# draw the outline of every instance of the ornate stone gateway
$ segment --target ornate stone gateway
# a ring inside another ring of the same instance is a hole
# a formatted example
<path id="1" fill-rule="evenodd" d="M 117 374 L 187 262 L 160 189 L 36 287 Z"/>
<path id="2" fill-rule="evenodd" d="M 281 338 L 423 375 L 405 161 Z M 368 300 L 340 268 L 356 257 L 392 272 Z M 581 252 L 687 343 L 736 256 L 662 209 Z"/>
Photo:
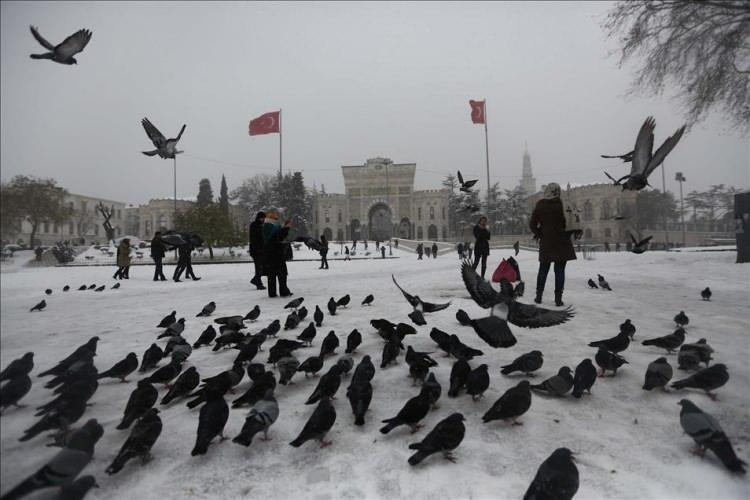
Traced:
<path id="1" fill-rule="evenodd" d="M 391 209 L 386 205 L 381 203 L 373 206 L 370 211 L 369 216 L 369 238 L 375 240 L 383 241 L 388 240 L 392 234 Z"/>

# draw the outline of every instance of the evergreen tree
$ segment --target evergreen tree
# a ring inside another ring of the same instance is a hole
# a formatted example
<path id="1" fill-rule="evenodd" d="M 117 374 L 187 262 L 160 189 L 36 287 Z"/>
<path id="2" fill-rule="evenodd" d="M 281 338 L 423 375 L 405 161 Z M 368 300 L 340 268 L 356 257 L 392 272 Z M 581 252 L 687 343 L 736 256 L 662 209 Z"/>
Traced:
<path id="1" fill-rule="evenodd" d="M 197 204 L 184 211 L 177 213 L 175 219 L 175 226 L 178 231 L 191 231 L 200 235 L 208 249 L 210 258 L 213 258 L 213 247 L 226 245 L 231 246 L 238 243 L 238 236 L 229 216 L 223 212 L 219 205 L 215 203 L 209 203 L 205 205 Z"/>
<path id="2" fill-rule="evenodd" d="M 219 204 L 222 210 L 225 214 L 229 214 L 229 201 L 228 190 L 226 180 L 224 175 L 222 175 L 221 186 L 220 191 Z"/>
<path id="3" fill-rule="evenodd" d="M 199 185 L 199 191 L 197 197 L 197 204 L 200 206 L 205 206 L 209 204 L 213 203 L 213 195 L 209 179 L 204 178 L 200 180 Z"/>

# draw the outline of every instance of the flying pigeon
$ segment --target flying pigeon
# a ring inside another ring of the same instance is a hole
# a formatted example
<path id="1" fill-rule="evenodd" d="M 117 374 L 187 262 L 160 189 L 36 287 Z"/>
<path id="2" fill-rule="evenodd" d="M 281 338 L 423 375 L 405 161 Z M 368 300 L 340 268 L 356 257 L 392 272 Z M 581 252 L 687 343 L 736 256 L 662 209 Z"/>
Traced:
<path id="1" fill-rule="evenodd" d="M 481 308 L 490 309 L 493 316 L 496 308 L 507 311 L 504 320 L 517 326 L 529 328 L 536 328 L 554 326 L 566 322 L 574 316 L 574 311 L 569 307 L 563 310 L 551 310 L 518 302 L 514 298 L 512 285 L 505 279 L 501 280 L 499 292 L 493 289 L 491 284 L 478 275 L 472 266 L 468 261 L 463 261 L 461 268 L 462 278 L 467 289 L 472 298 Z"/>
<path id="2" fill-rule="evenodd" d="M 435 453 L 442 452 L 445 459 L 455 463 L 455 459 L 451 452 L 460 445 L 463 439 L 465 434 L 464 416 L 460 413 L 454 413 L 438 423 L 425 437 L 420 443 L 414 443 L 409 445 L 409 449 L 418 451 L 408 459 L 408 463 L 413 466 L 418 464 L 426 458 Z"/>
<path id="3" fill-rule="evenodd" d="M 623 162 L 628 163 L 632 161 L 633 159 L 634 152 L 632 150 L 631 152 L 621 155 L 599 155 L 603 158 L 612 159 L 618 158 L 623 160 Z"/>
<path id="4" fill-rule="evenodd" d="M 644 122 L 638 134 L 633 152 L 621 156 L 626 157 L 630 154 L 632 163 L 630 173 L 617 180 L 605 172 L 608 177 L 613 180 L 615 185 L 622 185 L 623 190 L 639 191 L 648 185 L 648 178 L 651 174 L 663 161 L 680 140 L 685 130 L 685 125 L 675 131 L 673 136 L 667 138 L 657 150 L 653 152 L 655 121 L 652 117 L 648 117 Z"/>
<path id="5" fill-rule="evenodd" d="M 711 415 L 703 411 L 690 401 L 683 398 L 678 404 L 682 407 L 680 414 L 680 422 L 683 429 L 695 441 L 698 446 L 694 453 L 702 457 L 707 449 L 713 451 L 729 471 L 745 474 L 747 463 L 737 457 L 728 438 L 716 419 Z"/>
<path id="6" fill-rule="evenodd" d="M 73 56 L 83 50 L 89 42 L 93 33 L 86 29 L 82 29 L 67 37 L 63 42 L 56 46 L 54 46 L 39 34 L 38 30 L 35 26 L 30 26 L 31 33 L 37 41 L 46 49 L 51 52 L 40 54 L 30 54 L 31 59 L 50 59 L 61 64 L 72 65 L 77 64 L 77 60 Z"/>
<path id="7" fill-rule="evenodd" d="M 460 192 L 470 193 L 472 188 L 478 181 L 477 179 L 473 180 L 464 181 L 463 176 L 459 170 L 457 173 L 458 180 L 460 184 Z"/>
<path id="8" fill-rule="evenodd" d="M 704 301 L 710 301 L 712 294 L 712 293 L 709 287 L 706 287 L 705 289 L 701 291 L 701 296 Z"/>
<path id="9" fill-rule="evenodd" d="M 177 144 L 181 137 L 187 125 L 183 125 L 177 137 L 168 139 L 150 122 L 148 118 L 143 118 L 141 122 L 146 133 L 156 149 L 149 151 L 144 151 L 143 154 L 149 156 L 157 155 L 163 159 L 174 159 L 176 155 L 181 153 L 184 151 L 177 150 Z"/>
<path id="10" fill-rule="evenodd" d="M 630 236 L 633 246 L 631 252 L 637 254 L 642 254 L 647 250 L 649 241 L 653 238 L 653 236 L 649 236 L 641 240 L 637 240 L 631 232 Z"/>
<path id="11" fill-rule="evenodd" d="M 435 304 L 422 301 L 420 297 L 415 295 L 410 294 L 400 287 L 400 286 L 396 281 L 394 276 L 392 275 L 393 282 L 402 293 L 406 299 L 413 308 L 413 310 L 419 312 L 419 317 L 424 313 L 436 312 L 445 309 L 450 306 L 450 302 L 441 304 Z"/>

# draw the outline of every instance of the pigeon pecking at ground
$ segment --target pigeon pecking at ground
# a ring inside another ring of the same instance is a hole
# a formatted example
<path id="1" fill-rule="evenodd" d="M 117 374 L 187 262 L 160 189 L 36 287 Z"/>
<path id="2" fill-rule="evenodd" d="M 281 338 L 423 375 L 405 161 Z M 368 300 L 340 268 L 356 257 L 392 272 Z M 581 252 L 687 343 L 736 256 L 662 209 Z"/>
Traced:
<path id="1" fill-rule="evenodd" d="M 408 460 L 409 465 L 413 466 L 418 464 L 431 455 L 435 453 L 442 452 L 445 459 L 454 462 L 456 461 L 452 453 L 461 443 L 465 434 L 464 416 L 460 413 L 454 413 L 438 423 L 425 437 L 421 442 L 410 444 L 408 449 L 417 450 Z"/>
<path id="2" fill-rule="evenodd" d="M 665 357 L 660 357 L 648 365 L 644 381 L 643 389 L 650 391 L 655 388 L 660 387 L 666 392 L 666 385 L 671 379 L 673 375 L 673 370 L 667 361 Z"/>
<path id="3" fill-rule="evenodd" d="M 710 392 L 728 383 L 729 375 L 726 365 L 719 363 L 703 369 L 692 375 L 684 379 L 672 383 L 670 386 L 676 389 L 691 388 L 699 389 L 705 391 L 708 396 L 713 400 L 718 400 L 717 396 Z"/>

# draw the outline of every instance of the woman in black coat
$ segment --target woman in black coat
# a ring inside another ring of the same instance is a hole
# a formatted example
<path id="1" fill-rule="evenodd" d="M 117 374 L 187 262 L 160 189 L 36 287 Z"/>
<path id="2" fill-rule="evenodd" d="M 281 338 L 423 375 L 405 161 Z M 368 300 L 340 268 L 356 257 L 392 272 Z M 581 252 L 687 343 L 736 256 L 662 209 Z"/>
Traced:
<path id="1" fill-rule="evenodd" d="M 474 227 L 473 232 L 475 237 L 474 254 L 474 259 L 473 268 L 476 269 L 481 259 L 481 275 L 484 279 L 487 265 L 487 258 L 489 254 L 489 248 L 490 232 L 487 226 L 488 221 L 486 217 L 482 216 Z"/>
<path id="2" fill-rule="evenodd" d="M 264 244 L 263 251 L 264 270 L 268 277 L 268 281 L 267 288 L 269 297 L 277 297 L 277 280 L 280 297 L 285 297 L 293 295 L 287 287 L 287 278 L 288 272 L 286 262 L 284 239 L 285 240 L 290 230 L 291 220 L 287 219 L 282 227 L 275 224 L 276 218 L 275 214 L 267 213 L 263 231 Z"/>
<path id="3" fill-rule="evenodd" d="M 324 234 L 320 236 L 321 249 L 319 251 L 321 258 L 321 264 L 319 269 L 329 269 L 329 265 L 327 259 L 328 249 L 329 251 L 328 245 L 328 241 Z"/>
<path id="4" fill-rule="evenodd" d="M 161 232 L 157 231 L 151 241 L 150 252 L 151 256 L 155 263 L 155 268 L 153 281 L 166 281 L 166 278 L 163 273 L 163 268 L 162 261 L 166 251 L 166 245 L 161 240 Z"/>
<path id="5" fill-rule="evenodd" d="M 572 231 L 566 231 L 566 224 L 563 205 L 560 196 L 560 186 L 556 183 L 550 183 L 545 188 L 543 198 L 537 202 L 530 220 L 530 228 L 539 243 L 539 266 L 535 302 L 541 303 L 546 281 L 551 264 L 554 263 L 555 283 L 555 306 L 563 306 L 562 297 L 565 279 L 565 269 L 567 261 L 577 259 L 570 237 Z"/>

